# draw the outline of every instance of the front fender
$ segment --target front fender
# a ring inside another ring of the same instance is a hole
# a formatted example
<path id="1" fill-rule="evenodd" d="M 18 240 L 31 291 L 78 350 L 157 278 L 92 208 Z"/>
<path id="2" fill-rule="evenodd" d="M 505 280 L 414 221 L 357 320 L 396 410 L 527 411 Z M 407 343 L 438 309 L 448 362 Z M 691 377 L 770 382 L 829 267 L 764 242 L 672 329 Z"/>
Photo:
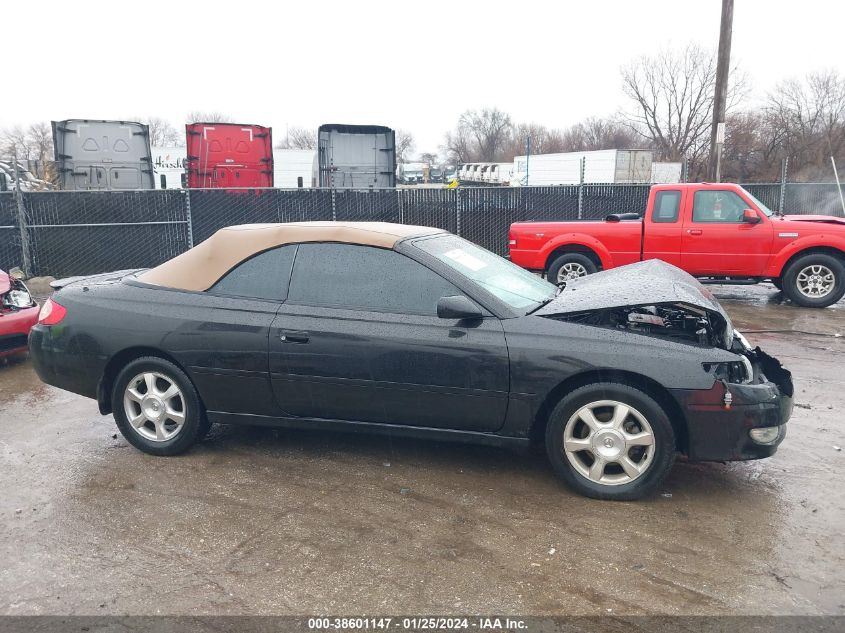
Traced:
<path id="1" fill-rule="evenodd" d="M 548 260 L 551 254 L 560 247 L 575 245 L 587 248 L 595 252 L 601 262 L 602 268 L 606 270 L 614 267 L 613 259 L 608 249 L 596 238 L 590 235 L 572 232 L 556 236 L 544 245 L 540 252 L 540 259 L 544 264 L 544 268 L 547 268 Z"/>
<path id="2" fill-rule="evenodd" d="M 837 235 L 823 234 L 815 234 L 796 238 L 785 244 L 772 258 L 765 272 L 765 276 L 773 278 L 781 277 L 786 263 L 795 255 L 803 251 L 819 247 L 834 248 L 845 254 L 845 237 Z M 780 239 L 776 233 L 774 238 L 776 242 Z"/>

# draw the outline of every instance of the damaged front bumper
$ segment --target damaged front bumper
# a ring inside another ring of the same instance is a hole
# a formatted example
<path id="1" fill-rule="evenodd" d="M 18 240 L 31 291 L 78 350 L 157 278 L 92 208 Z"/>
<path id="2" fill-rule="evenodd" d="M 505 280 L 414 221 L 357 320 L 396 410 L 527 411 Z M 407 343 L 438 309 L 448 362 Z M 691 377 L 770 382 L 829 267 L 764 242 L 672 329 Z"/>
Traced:
<path id="1" fill-rule="evenodd" d="M 674 395 L 686 413 L 687 423 L 686 453 L 691 461 L 734 461 L 760 459 L 773 455 L 786 435 L 786 424 L 792 413 L 794 391 L 790 372 L 782 367 L 781 362 L 757 348 L 746 353 L 754 374 L 748 382 L 736 383 L 718 379 L 708 390 L 674 390 Z"/>

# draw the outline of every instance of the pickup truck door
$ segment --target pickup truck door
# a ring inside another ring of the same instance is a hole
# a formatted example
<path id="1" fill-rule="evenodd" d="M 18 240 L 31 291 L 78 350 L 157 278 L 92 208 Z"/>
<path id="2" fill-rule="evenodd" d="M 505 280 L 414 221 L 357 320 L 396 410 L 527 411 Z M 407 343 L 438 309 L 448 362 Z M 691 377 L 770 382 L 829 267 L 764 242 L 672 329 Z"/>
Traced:
<path id="1" fill-rule="evenodd" d="M 653 194 L 643 225 L 642 248 L 642 259 L 660 259 L 681 268 L 682 221 L 680 217 L 680 211 L 683 207 L 684 193 L 680 190 L 659 190 Z"/>
<path id="2" fill-rule="evenodd" d="M 755 205 L 731 189 L 699 189 L 687 197 L 681 247 L 682 268 L 693 275 L 704 276 L 762 276 L 770 256 L 773 236 L 772 224 L 758 211 L 761 222 L 754 224 L 742 221 L 744 209 L 756 209 Z"/>

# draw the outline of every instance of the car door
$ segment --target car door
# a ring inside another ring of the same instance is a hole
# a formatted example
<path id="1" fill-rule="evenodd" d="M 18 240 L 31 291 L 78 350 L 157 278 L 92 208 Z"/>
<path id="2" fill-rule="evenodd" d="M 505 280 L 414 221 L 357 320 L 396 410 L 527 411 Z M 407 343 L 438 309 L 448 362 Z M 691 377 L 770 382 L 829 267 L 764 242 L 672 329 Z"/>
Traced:
<path id="1" fill-rule="evenodd" d="M 204 293 L 196 293 L 180 306 L 180 324 L 168 334 L 168 348 L 173 349 L 188 368 L 207 409 L 226 413 L 276 417 L 279 412 L 269 379 L 268 347 L 269 331 L 278 309 L 286 294 L 296 245 L 274 248 L 255 255 L 233 268 Z"/>
<path id="2" fill-rule="evenodd" d="M 645 219 L 642 250 L 642 259 L 660 259 L 676 266 L 681 266 L 682 223 L 679 212 L 682 207 L 683 193 L 681 189 L 655 191 L 650 209 L 650 216 Z"/>
<path id="3" fill-rule="evenodd" d="M 437 318 L 436 305 L 440 297 L 464 294 L 444 278 L 411 258 L 391 250 L 359 245 L 324 243 L 299 245 L 287 300 L 280 309 L 270 331 L 270 373 L 279 407 L 290 416 L 481 431 L 497 430 L 504 422 L 509 385 L 508 353 L 501 322 L 491 315 L 469 322 Z"/>
<path id="4" fill-rule="evenodd" d="M 759 211 L 760 223 L 754 224 L 742 221 L 744 209 L 755 208 L 752 203 L 744 199 L 735 191 L 728 189 L 700 189 L 687 199 L 681 250 L 681 268 L 694 275 L 762 276 L 769 258 L 773 233 L 772 224 Z"/>

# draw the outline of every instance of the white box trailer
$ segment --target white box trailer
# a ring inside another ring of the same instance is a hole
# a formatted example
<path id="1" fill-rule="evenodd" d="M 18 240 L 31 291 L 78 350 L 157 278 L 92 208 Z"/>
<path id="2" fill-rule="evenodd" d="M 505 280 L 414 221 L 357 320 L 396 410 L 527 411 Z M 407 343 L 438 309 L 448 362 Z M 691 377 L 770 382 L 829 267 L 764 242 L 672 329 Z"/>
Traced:
<path id="1" fill-rule="evenodd" d="M 274 188 L 306 188 L 311 186 L 313 167 L 317 153 L 315 149 L 273 149 L 274 167 Z"/>
<path id="2" fill-rule="evenodd" d="M 505 185 L 509 184 L 513 167 L 513 163 L 493 163 L 488 168 L 483 179 L 484 182 L 496 185 Z"/>
<path id="3" fill-rule="evenodd" d="M 662 183 L 669 184 L 681 182 L 683 165 L 681 162 L 654 162 L 652 165 L 652 170 L 651 183 Z"/>
<path id="4" fill-rule="evenodd" d="M 165 147 L 151 147 L 155 189 L 183 189 L 187 154 L 185 146 L 167 146 Z"/>
<path id="5" fill-rule="evenodd" d="M 510 182 L 511 186 L 540 186 L 578 184 L 581 180 L 581 171 L 582 159 L 584 166 L 584 183 L 650 183 L 652 175 L 653 152 L 649 150 L 599 150 L 597 151 L 542 154 L 515 157 L 513 172 Z"/>

